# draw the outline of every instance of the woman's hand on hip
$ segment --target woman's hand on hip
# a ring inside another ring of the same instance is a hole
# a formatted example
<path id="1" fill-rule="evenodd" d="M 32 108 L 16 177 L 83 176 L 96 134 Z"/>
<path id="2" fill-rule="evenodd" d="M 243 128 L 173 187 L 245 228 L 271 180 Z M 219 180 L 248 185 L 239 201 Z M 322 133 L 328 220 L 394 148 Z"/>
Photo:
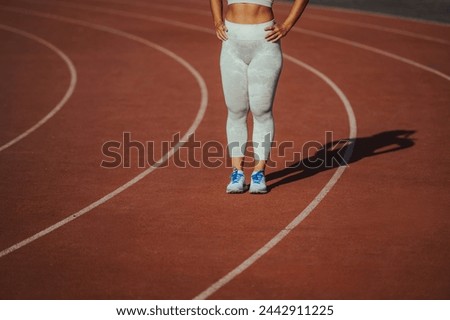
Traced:
<path id="1" fill-rule="evenodd" d="M 265 39 L 270 42 L 275 42 L 286 36 L 289 30 L 288 28 L 283 25 L 279 25 L 275 23 L 274 25 L 265 28 L 265 31 L 269 31 L 266 36 Z"/>
<path id="2" fill-rule="evenodd" d="M 216 35 L 220 40 L 225 41 L 229 38 L 228 37 L 226 33 L 228 31 L 225 25 L 222 21 L 218 21 L 220 22 L 215 23 L 215 27 Z"/>

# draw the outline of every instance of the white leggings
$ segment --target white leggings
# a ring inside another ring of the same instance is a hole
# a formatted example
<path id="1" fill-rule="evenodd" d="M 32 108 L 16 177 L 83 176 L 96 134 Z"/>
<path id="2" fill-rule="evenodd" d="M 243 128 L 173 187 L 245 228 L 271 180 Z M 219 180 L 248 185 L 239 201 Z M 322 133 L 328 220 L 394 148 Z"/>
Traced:
<path id="1" fill-rule="evenodd" d="M 228 32 L 228 40 L 223 42 L 221 51 L 220 62 L 223 90 L 228 111 L 227 123 L 226 127 L 229 153 L 231 157 L 244 157 L 247 140 L 247 114 L 250 109 L 253 116 L 253 147 L 256 160 L 267 160 L 269 155 L 274 133 L 274 124 L 272 114 L 272 107 L 278 80 L 282 66 L 282 55 L 280 43 L 272 43 L 265 40 L 265 28 L 274 24 L 274 21 L 258 24 L 238 24 L 225 21 Z"/>

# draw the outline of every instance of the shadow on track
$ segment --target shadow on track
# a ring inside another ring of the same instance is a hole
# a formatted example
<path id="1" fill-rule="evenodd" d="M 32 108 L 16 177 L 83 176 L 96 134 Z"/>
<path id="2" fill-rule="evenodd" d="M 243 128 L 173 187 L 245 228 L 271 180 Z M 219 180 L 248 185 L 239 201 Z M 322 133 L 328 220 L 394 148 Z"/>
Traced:
<path id="1" fill-rule="evenodd" d="M 379 133 L 372 136 L 357 138 L 352 141 L 349 139 L 343 139 L 330 142 L 322 146 L 313 156 L 296 161 L 285 168 L 266 175 L 266 181 L 269 182 L 275 180 L 282 179 L 268 185 L 269 191 L 279 186 L 307 178 L 317 174 L 321 172 L 359 161 L 364 158 L 397 151 L 411 147 L 415 145 L 414 139 L 409 137 L 417 131 L 413 130 L 393 130 Z M 345 163 L 344 155 L 350 144 L 354 144 L 353 152 L 349 161 Z"/>

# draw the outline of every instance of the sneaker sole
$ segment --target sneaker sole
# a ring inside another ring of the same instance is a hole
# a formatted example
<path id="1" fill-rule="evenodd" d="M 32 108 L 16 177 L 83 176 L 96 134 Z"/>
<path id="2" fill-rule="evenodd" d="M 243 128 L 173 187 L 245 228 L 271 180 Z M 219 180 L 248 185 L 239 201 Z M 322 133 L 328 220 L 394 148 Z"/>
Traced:
<path id="1" fill-rule="evenodd" d="M 229 194 L 239 194 L 244 193 L 244 190 L 226 190 L 226 193 Z"/>
<path id="2" fill-rule="evenodd" d="M 265 194 L 269 191 L 265 190 L 250 190 L 249 193 L 252 194 Z"/>
<path id="3" fill-rule="evenodd" d="M 231 194 L 239 194 L 244 193 L 249 190 L 249 186 L 248 184 L 244 184 L 244 186 L 243 190 L 230 190 L 228 189 L 227 188 L 226 193 Z"/>

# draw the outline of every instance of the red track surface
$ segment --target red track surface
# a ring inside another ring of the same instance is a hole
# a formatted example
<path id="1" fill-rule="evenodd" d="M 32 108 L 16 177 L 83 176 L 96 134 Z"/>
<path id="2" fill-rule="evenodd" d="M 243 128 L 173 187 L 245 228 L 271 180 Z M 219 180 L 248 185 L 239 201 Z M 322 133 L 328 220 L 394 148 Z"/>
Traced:
<path id="1" fill-rule="evenodd" d="M 448 26 L 309 7 L 296 28 L 283 41 L 284 52 L 325 74 L 345 94 L 356 116 L 358 131 L 350 166 L 309 216 L 266 254 L 208 297 L 225 299 L 450 299 L 450 241 L 448 141 L 450 60 L 449 55 L 450 30 Z M 132 140 L 155 141 L 156 147 L 179 131 L 183 136 L 195 119 L 202 98 L 198 82 L 185 66 L 163 53 L 136 40 L 145 39 L 175 53 L 189 63 L 207 83 L 208 108 L 194 135 L 203 144 L 213 139 L 225 144 L 225 113 L 218 66 L 220 44 L 212 33 L 207 1 L 151 1 L 154 5 L 140 6 L 137 0 L 124 4 L 102 1 L 77 1 L 72 2 L 97 8 L 66 6 L 70 1 L 0 1 L 0 23 L 27 32 L 51 43 L 73 60 L 77 75 L 76 90 L 62 109 L 28 136 L 0 152 L 1 196 L 0 250 L 5 250 L 78 212 L 140 174 L 135 152 L 129 168 L 101 169 L 101 145 L 108 140 L 121 140 L 123 132 L 131 132 Z M 271 192 L 264 196 L 224 194 L 229 168 L 177 168 L 171 160 L 167 167 L 156 169 L 143 179 L 69 223 L 0 258 L 0 299 L 193 299 L 265 245 L 309 205 L 339 169 L 283 170 L 292 155 L 291 149 L 285 157 L 273 156 L 277 166 L 267 171 Z M 22 35 L 0 28 L 2 81 L 0 146 L 8 142 L 41 120 L 63 97 L 70 83 L 70 73 L 61 58 L 45 46 Z M 349 117 L 341 99 L 321 77 L 286 59 L 275 105 L 276 141 L 293 141 L 298 152 L 306 141 L 325 143 L 325 131 L 332 131 L 334 140 L 349 138 Z M 61 21 L 61 16 L 125 31 L 135 39 L 75 22 Z M 287 13 L 287 3 L 274 6 L 279 21 Z M 407 35 L 374 29 L 372 25 L 415 33 Z M 372 24 L 371 29 L 353 22 Z M 172 25 L 170 21 L 192 25 Z M 159 17 L 159 21 L 144 16 Z"/>

